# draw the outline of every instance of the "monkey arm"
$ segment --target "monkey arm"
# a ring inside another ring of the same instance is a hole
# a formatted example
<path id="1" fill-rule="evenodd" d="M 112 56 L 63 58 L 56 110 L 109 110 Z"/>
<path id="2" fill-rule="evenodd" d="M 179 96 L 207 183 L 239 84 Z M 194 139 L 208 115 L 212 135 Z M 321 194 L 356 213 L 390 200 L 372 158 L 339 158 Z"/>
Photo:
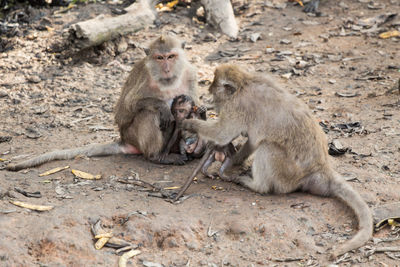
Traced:
<path id="1" fill-rule="evenodd" d="M 198 133 L 201 137 L 207 140 L 215 142 L 215 144 L 221 146 L 225 146 L 238 136 L 240 135 L 244 128 L 229 122 L 230 120 L 225 119 L 221 119 L 216 121 L 207 121 L 190 119 L 183 121 L 182 126 L 183 129 Z"/>
<path id="2" fill-rule="evenodd" d="M 146 97 L 137 101 L 135 105 L 132 110 L 133 114 L 135 114 L 141 111 L 146 110 L 156 113 L 158 112 L 159 113 L 160 123 L 160 129 L 162 130 L 166 130 L 169 126 L 170 128 L 171 124 L 174 120 L 174 118 L 172 114 L 168 105 L 163 100 L 151 97 Z"/>
<path id="3" fill-rule="evenodd" d="M 180 153 L 182 156 L 183 160 L 186 160 L 184 161 L 188 160 L 187 152 L 186 151 L 185 146 L 185 142 L 182 138 L 179 143 L 179 149 Z"/>

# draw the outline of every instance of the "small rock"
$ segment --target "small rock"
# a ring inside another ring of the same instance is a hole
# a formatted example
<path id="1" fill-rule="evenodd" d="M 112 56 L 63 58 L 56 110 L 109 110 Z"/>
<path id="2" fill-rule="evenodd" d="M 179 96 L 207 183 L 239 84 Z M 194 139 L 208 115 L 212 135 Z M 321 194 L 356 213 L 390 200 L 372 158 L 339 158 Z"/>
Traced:
<path id="1" fill-rule="evenodd" d="M 332 84 L 335 84 L 336 82 L 336 80 L 332 79 L 331 78 L 328 82 Z"/>
<path id="2" fill-rule="evenodd" d="M 198 243 L 192 241 L 187 243 L 186 242 L 186 247 L 191 250 L 198 250 L 199 248 L 199 247 Z"/>
<path id="3" fill-rule="evenodd" d="M 290 73 L 287 73 L 280 76 L 284 78 L 286 79 L 290 79 L 290 78 L 292 75 L 292 73 L 288 72 Z"/>
<path id="4" fill-rule="evenodd" d="M 255 43 L 259 38 L 260 40 L 260 35 L 261 37 L 260 33 L 254 33 L 250 35 L 250 40 Z"/>
<path id="5" fill-rule="evenodd" d="M 268 48 L 266 48 L 266 52 L 267 54 L 272 53 L 276 50 L 275 49 L 270 47 Z"/>
<path id="6" fill-rule="evenodd" d="M 121 39 L 117 46 L 117 52 L 120 54 L 126 51 L 128 47 L 128 43 L 126 42 L 125 38 L 121 38 Z"/>
<path id="7" fill-rule="evenodd" d="M 6 92 L 2 91 L 0 91 L 0 98 L 2 98 L 8 96 L 8 94 Z"/>
<path id="8" fill-rule="evenodd" d="M 163 264 L 146 261 L 143 261 L 142 264 L 147 267 L 164 267 L 164 266 Z"/>
<path id="9" fill-rule="evenodd" d="M 286 44 L 287 45 L 292 43 L 291 40 L 285 39 L 284 39 L 280 40 L 281 45 L 282 44 Z"/>
<path id="10" fill-rule="evenodd" d="M 37 83 L 41 82 L 41 78 L 37 75 L 31 75 L 25 78 L 27 79 L 27 80 L 32 83 Z"/>
<path id="11" fill-rule="evenodd" d="M 42 136 L 42 134 L 36 130 L 32 128 L 26 128 L 26 134 L 25 132 L 26 137 L 30 138 L 31 139 L 37 139 Z"/>

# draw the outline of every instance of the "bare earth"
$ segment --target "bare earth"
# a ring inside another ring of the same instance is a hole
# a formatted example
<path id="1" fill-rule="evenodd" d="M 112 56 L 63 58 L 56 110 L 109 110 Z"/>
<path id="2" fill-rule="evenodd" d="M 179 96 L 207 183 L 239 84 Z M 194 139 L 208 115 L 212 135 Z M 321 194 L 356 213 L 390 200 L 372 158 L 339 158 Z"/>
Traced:
<path id="1" fill-rule="evenodd" d="M 399 29 L 399 17 L 380 26 L 377 32 L 359 22 L 386 13 L 400 13 L 400 0 L 371 1 L 327 1 L 320 6 L 323 17 L 307 16 L 297 4 L 289 3 L 282 9 L 269 7 L 268 1 L 249 1 L 252 6 L 236 15 L 241 28 L 240 41 L 234 42 L 212 30 L 190 20 L 184 7 L 160 16 L 161 26 L 151 28 L 68 59 L 49 49 L 71 23 L 90 18 L 102 13 L 111 14 L 109 6 L 98 4 L 80 6 L 66 13 L 54 14 L 59 8 L 40 9 L 52 29 L 41 31 L 26 26 L 20 36 L 5 39 L 13 48 L 0 54 L 0 137 L 11 136 L 11 140 L 0 143 L 0 158 L 15 161 L 59 148 L 65 148 L 115 140 L 119 136 L 113 121 L 113 109 L 123 84 L 133 64 L 145 55 L 142 48 L 161 33 L 172 31 L 187 42 L 186 52 L 191 62 L 198 68 L 199 88 L 203 103 L 208 104 L 207 86 L 212 81 L 214 67 L 223 62 L 232 62 L 257 71 L 268 73 L 310 106 L 316 118 L 325 124 L 329 141 L 336 139 L 351 150 L 341 156 L 331 158 L 339 172 L 351 178 L 349 182 L 362 196 L 371 208 L 398 201 L 400 193 L 400 93 L 397 86 L 400 75 L 400 38 L 379 39 L 378 34 L 385 31 Z M 89 222 L 101 218 L 104 228 L 118 237 L 138 246 L 141 254 L 131 259 L 128 266 L 322 266 L 333 262 L 327 256 L 332 247 L 348 239 L 356 233 L 357 225 L 352 212 L 338 200 L 297 193 L 286 195 L 261 195 L 230 183 L 198 176 L 198 182 L 193 184 L 186 193 L 192 196 L 179 204 L 172 204 L 161 198 L 150 196 L 144 187 L 117 182 L 120 180 L 135 177 L 163 188 L 181 185 L 195 168 L 197 160 L 184 166 L 162 166 L 147 162 L 141 156 L 114 156 L 102 158 L 84 158 L 50 163 L 18 173 L 0 170 L 0 266 L 117 266 L 119 257 L 113 248 L 95 249 Z M 341 266 L 399 266 L 399 252 L 366 254 L 371 248 L 385 246 L 400 247 L 400 241 L 375 244 L 371 240 L 368 246 L 350 253 L 335 263 Z M 38 212 L 14 206 L 9 202 L 11 195 L 23 202 L 55 206 L 52 211 Z M 74 178 L 71 168 L 103 176 L 100 180 L 92 181 Z M 14 191 L 15 186 L 30 192 L 41 191 L 42 198 L 28 198 Z M 388 227 L 374 234 L 375 239 L 395 236 Z M 69 169 L 47 176 L 38 175 L 50 169 L 70 165 Z M 353 130 L 340 130 L 335 124 L 360 122 Z M 39 25 L 40 17 L 30 25 Z"/>

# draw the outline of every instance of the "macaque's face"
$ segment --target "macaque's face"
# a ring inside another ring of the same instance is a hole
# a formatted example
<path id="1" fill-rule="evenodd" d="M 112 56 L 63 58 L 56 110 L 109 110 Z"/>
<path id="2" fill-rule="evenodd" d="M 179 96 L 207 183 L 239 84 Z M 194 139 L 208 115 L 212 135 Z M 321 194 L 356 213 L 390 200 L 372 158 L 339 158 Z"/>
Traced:
<path id="1" fill-rule="evenodd" d="M 190 154 L 194 152 L 198 144 L 198 142 L 199 138 L 198 138 L 197 134 L 188 132 L 185 131 L 182 135 L 182 138 L 184 138 L 185 144 L 184 148 L 185 148 L 186 153 Z"/>
<path id="2" fill-rule="evenodd" d="M 162 80 L 163 79 L 170 79 L 174 77 L 176 72 L 175 68 L 178 58 L 179 54 L 175 52 L 171 52 L 169 53 L 156 53 L 153 55 L 153 59 L 157 64 L 159 68 Z"/>
<path id="3" fill-rule="evenodd" d="M 183 120 L 188 118 L 192 111 L 192 103 L 186 102 L 181 102 L 183 103 L 178 103 L 173 107 L 172 112 L 174 117 L 177 122 L 182 122 Z"/>

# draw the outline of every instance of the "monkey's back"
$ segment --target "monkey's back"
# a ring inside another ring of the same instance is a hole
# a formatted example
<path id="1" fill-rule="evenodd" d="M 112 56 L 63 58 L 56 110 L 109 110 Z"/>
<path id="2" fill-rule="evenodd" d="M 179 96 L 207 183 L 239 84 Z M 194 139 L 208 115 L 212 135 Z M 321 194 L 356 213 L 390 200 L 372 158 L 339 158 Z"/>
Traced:
<path id="1" fill-rule="evenodd" d="M 256 82 L 248 86 L 242 93 L 239 109 L 243 109 L 243 114 L 248 114 L 244 120 L 247 125 L 249 138 L 255 137 L 255 143 L 268 142 L 283 148 L 286 152 L 288 157 L 299 164 L 299 167 L 307 172 L 312 171 L 307 168 L 316 168 L 325 166 L 328 159 L 326 136 L 318 124 L 311 111 L 308 106 L 295 96 L 283 88 L 276 84 L 269 77 L 257 75 L 255 79 Z"/>

